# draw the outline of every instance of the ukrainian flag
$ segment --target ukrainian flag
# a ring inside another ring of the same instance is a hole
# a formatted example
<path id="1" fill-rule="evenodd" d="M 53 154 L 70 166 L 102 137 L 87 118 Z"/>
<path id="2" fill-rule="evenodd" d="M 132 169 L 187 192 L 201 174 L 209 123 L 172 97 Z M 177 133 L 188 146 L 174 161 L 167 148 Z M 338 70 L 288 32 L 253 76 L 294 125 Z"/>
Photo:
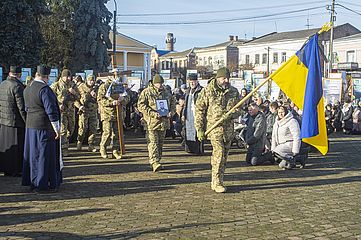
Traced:
<path id="1" fill-rule="evenodd" d="M 270 77 L 281 89 L 303 112 L 302 118 L 301 135 L 302 141 L 303 141 L 315 147 L 324 155 L 328 152 L 328 143 L 324 110 L 324 106 L 322 82 L 322 76 L 320 56 L 320 51 L 318 43 L 318 34 L 315 34 L 302 48 L 276 71 Z"/>

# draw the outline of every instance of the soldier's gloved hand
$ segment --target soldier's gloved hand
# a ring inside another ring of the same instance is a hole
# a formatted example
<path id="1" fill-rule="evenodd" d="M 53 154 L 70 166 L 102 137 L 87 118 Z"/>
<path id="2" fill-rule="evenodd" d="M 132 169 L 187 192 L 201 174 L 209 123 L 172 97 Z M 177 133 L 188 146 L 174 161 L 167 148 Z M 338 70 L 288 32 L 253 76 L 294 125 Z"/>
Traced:
<path id="1" fill-rule="evenodd" d="M 114 100 L 113 103 L 114 106 L 120 105 L 120 101 L 118 100 Z"/>
<path id="2" fill-rule="evenodd" d="M 197 133 L 197 137 L 199 141 L 204 141 L 206 138 L 205 132 L 202 130 L 198 130 Z"/>

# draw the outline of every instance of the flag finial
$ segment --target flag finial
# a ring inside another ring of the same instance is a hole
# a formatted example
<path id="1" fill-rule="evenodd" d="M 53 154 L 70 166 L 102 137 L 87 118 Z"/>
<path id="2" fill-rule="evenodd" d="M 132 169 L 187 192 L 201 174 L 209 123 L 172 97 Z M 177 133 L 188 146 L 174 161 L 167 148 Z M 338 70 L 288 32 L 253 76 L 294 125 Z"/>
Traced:
<path id="1" fill-rule="evenodd" d="M 329 31 L 332 27 L 333 23 L 332 25 L 332 22 L 328 22 L 324 24 L 321 29 L 318 33 L 318 34 L 322 34 L 321 33 Z"/>

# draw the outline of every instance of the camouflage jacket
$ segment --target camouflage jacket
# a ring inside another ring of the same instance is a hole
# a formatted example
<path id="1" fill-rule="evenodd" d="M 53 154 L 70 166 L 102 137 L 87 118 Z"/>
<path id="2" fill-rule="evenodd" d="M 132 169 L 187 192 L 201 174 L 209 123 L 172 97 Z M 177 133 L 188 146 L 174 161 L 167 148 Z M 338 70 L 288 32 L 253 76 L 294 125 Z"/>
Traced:
<path id="1" fill-rule="evenodd" d="M 203 89 L 200 93 L 196 103 L 195 122 L 195 126 L 197 131 L 201 130 L 205 131 L 211 127 L 215 123 L 220 119 L 235 105 L 239 102 L 240 98 L 239 94 L 237 89 L 231 86 L 227 89 L 223 89 L 218 86 L 215 79 L 211 79 L 207 87 Z M 240 111 L 236 111 L 232 113 L 231 118 L 227 121 L 225 121 L 214 129 L 208 134 L 207 138 L 213 140 L 220 140 L 229 141 L 233 139 L 234 135 L 234 126 L 233 119 L 237 118 L 240 114 Z"/>
<path id="2" fill-rule="evenodd" d="M 70 112 L 74 111 L 74 102 L 80 99 L 80 94 L 78 89 L 74 83 L 73 82 L 67 83 L 65 82 L 61 79 L 57 80 L 59 81 L 52 83 L 51 88 L 55 94 L 57 98 L 59 105 L 63 105 L 64 110 L 62 111 L 63 113 Z M 73 94 L 69 92 L 69 88 L 73 88 L 76 92 L 76 94 Z"/>
<path id="3" fill-rule="evenodd" d="M 138 109 L 143 115 L 144 120 L 146 124 L 145 128 L 149 130 L 166 130 L 170 128 L 170 119 L 166 117 L 157 118 L 157 111 L 156 100 L 166 100 L 169 108 L 169 112 L 173 115 L 175 112 L 175 100 L 171 93 L 167 89 L 160 90 L 156 89 L 151 82 L 148 87 L 142 91 L 139 97 L 137 105 Z"/>
<path id="4" fill-rule="evenodd" d="M 91 96 L 91 92 L 93 91 L 97 91 L 94 89 L 96 88 L 90 87 L 85 83 L 81 83 L 83 84 L 78 85 L 78 87 L 80 94 L 80 99 L 76 101 L 74 105 L 79 109 L 82 106 L 84 106 L 84 114 L 92 114 L 96 113 L 98 109 L 98 105 L 96 97 L 95 98 Z"/>
<path id="5" fill-rule="evenodd" d="M 97 100 L 99 105 L 100 115 L 101 121 L 116 121 L 117 119 L 117 114 L 116 107 L 113 103 L 114 99 L 106 96 L 107 91 L 110 86 L 112 82 L 113 81 L 109 79 L 109 80 L 100 86 L 98 91 Z M 123 116 L 124 118 L 125 107 L 126 105 L 129 101 L 129 95 L 125 96 L 124 96 L 121 102 L 121 106 L 123 111 Z"/>

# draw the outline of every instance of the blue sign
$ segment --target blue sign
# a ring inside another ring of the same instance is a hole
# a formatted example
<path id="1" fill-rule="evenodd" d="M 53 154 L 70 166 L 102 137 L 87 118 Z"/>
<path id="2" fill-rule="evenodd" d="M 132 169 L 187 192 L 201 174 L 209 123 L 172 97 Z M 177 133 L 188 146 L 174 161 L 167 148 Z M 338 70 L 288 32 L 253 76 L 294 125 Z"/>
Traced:
<path id="1" fill-rule="evenodd" d="M 1 66 L 0 68 L 0 84 L 2 82 L 3 78 L 3 70 Z"/>

